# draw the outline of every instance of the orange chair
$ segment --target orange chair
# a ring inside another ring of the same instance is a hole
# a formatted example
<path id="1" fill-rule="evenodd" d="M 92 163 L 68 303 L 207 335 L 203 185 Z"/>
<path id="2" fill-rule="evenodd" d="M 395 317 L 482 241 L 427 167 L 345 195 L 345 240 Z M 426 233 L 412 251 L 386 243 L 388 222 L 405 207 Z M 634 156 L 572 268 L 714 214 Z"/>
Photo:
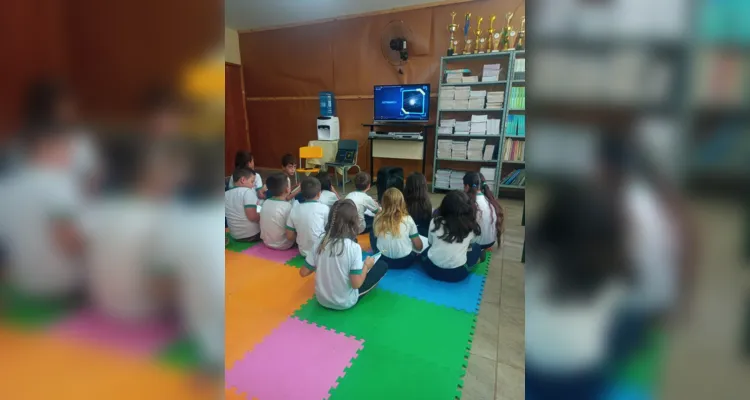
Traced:
<path id="1" fill-rule="evenodd" d="M 303 168 L 305 158 L 306 159 L 313 159 L 318 158 L 318 159 L 323 157 L 323 148 L 318 146 L 307 146 L 305 147 L 301 147 L 299 151 L 300 162 L 298 167 L 295 172 L 295 179 L 298 183 L 298 173 L 303 173 L 308 176 L 311 174 L 320 172 L 320 167 L 314 168 Z"/>

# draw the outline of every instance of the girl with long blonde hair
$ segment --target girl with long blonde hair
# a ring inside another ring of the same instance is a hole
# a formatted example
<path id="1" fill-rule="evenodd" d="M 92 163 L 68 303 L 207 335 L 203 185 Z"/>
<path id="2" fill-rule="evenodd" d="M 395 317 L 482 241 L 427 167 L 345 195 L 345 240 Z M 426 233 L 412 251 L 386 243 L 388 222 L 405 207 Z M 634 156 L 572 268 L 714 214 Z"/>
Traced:
<path id="1" fill-rule="evenodd" d="M 384 194 L 382 200 L 382 209 L 375 215 L 371 237 L 371 244 L 375 252 L 380 251 L 389 268 L 396 269 L 402 269 L 410 267 L 417 259 L 417 252 L 423 251 L 423 243 L 419 235 L 415 221 L 409 214 L 403 194 L 396 188 L 389 188 Z"/>

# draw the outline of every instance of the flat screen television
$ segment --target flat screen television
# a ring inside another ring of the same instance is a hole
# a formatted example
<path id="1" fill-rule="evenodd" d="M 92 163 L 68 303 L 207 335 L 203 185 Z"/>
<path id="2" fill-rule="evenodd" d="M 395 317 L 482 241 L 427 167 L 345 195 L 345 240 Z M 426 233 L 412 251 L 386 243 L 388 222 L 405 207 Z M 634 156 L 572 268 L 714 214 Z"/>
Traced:
<path id="1" fill-rule="evenodd" d="M 425 122 L 429 120 L 430 97 L 430 84 L 413 84 L 411 85 L 378 85 L 374 86 L 374 122 Z"/>

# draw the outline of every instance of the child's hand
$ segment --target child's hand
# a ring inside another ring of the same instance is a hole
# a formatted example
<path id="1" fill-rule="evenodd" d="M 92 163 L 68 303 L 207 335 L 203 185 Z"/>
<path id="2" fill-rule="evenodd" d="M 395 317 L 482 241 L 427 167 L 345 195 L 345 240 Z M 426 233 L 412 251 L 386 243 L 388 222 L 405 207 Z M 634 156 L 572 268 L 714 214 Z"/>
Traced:
<path id="1" fill-rule="evenodd" d="M 375 259 L 373 257 L 369 256 L 364 260 L 364 265 L 367 269 L 368 273 L 371 268 L 372 268 L 375 263 Z"/>

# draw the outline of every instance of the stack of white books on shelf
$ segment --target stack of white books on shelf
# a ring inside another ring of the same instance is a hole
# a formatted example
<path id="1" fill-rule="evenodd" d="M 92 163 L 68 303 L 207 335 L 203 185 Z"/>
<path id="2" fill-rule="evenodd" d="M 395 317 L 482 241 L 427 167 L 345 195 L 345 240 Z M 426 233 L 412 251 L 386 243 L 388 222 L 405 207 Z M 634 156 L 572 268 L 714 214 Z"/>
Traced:
<path id="1" fill-rule="evenodd" d="M 448 71 L 447 73 L 446 71 L 446 83 L 451 84 L 453 84 L 462 83 L 463 79 L 463 73 L 461 72 Z"/>
<path id="2" fill-rule="evenodd" d="M 450 184 L 451 170 L 447 169 L 438 169 L 435 174 L 435 186 L 441 188 L 448 188 Z"/>
<path id="3" fill-rule="evenodd" d="M 485 143 L 485 139 L 470 139 L 468 143 L 467 152 L 467 158 L 471 160 L 482 160 L 482 154 Z"/>
<path id="4" fill-rule="evenodd" d="M 479 91 L 470 91 L 469 101 L 468 108 L 473 109 L 483 109 L 485 106 L 486 91 L 483 90 Z"/>
<path id="5" fill-rule="evenodd" d="M 444 120 L 440 120 L 440 123 L 438 129 L 438 134 L 452 134 L 453 132 L 453 128 L 455 127 L 456 121 L 455 119 L 442 119 Z"/>
<path id="6" fill-rule="evenodd" d="M 479 82 L 479 77 L 477 76 L 463 76 L 462 79 L 462 83 L 474 83 Z"/>
<path id="7" fill-rule="evenodd" d="M 446 135 L 453 134 L 453 127 L 449 126 L 439 126 L 437 130 L 437 133 L 441 135 Z"/>
<path id="8" fill-rule="evenodd" d="M 470 95 L 470 87 L 468 86 L 457 86 L 453 88 L 454 90 L 454 98 L 457 100 L 468 100 Z"/>
<path id="9" fill-rule="evenodd" d="M 504 91 L 494 91 L 492 92 L 488 92 L 486 97 L 487 101 L 486 108 L 489 109 L 500 109 L 503 107 L 504 97 Z"/>
<path id="10" fill-rule="evenodd" d="M 517 58 L 516 60 L 515 58 L 514 68 L 514 72 L 517 73 L 525 73 L 525 59 L 521 58 Z"/>
<path id="11" fill-rule="evenodd" d="M 456 121 L 455 124 L 455 134 L 458 135 L 468 135 L 470 132 L 470 122 L 468 121 Z"/>
<path id="12" fill-rule="evenodd" d="M 467 159 L 467 141 L 453 141 L 451 149 L 451 158 L 456 159 Z"/>
<path id="13" fill-rule="evenodd" d="M 488 161 L 494 160 L 493 159 L 493 154 L 495 147 L 495 145 L 489 144 L 485 146 L 484 153 L 482 159 Z"/>
<path id="14" fill-rule="evenodd" d="M 496 190 L 495 189 L 495 174 L 496 170 L 495 168 L 487 167 L 484 167 L 480 168 L 480 173 L 484 177 L 487 184 L 492 191 Z"/>
<path id="15" fill-rule="evenodd" d="M 482 82 L 498 82 L 500 74 L 502 68 L 501 68 L 500 64 L 485 64 L 483 68 L 482 77 Z"/>
<path id="16" fill-rule="evenodd" d="M 501 119 L 488 119 L 487 122 L 487 129 L 486 134 L 489 135 L 493 135 L 498 136 L 502 133 L 500 133 L 501 123 Z"/>
<path id="17" fill-rule="evenodd" d="M 437 153 L 437 157 L 440 158 L 451 158 L 451 154 L 452 142 L 451 140 L 439 139 L 438 142 Z"/>
<path id="18" fill-rule="evenodd" d="M 485 135 L 487 130 L 487 115 L 472 115 L 471 122 L 470 130 L 470 134 L 475 135 Z"/>
<path id="19" fill-rule="evenodd" d="M 463 190 L 464 187 L 463 180 L 465 173 L 464 171 L 458 171 L 454 170 L 450 172 L 449 183 L 449 189 L 456 190 Z"/>
<path id="20" fill-rule="evenodd" d="M 446 88 L 441 88 L 439 94 L 439 98 L 442 100 L 454 100 L 455 90 L 453 87 L 444 87 Z"/>
<path id="21" fill-rule="evenodd" d="M 441 88 L 439 95 L 439 103 L 441 109 L 454 109 L 454 100 L 455 90 L 451 87 L 447 88 Z"/>

